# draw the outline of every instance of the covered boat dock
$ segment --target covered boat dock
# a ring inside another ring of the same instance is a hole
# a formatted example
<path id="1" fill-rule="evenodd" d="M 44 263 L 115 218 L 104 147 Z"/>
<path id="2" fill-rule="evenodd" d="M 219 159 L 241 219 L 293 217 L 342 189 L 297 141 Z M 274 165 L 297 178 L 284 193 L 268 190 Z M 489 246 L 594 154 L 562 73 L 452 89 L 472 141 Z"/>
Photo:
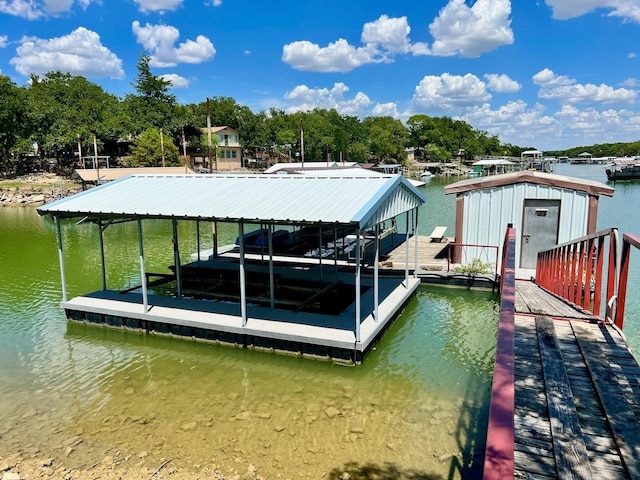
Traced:
<path id="1" fill-rule="evenodd" d="M 400 175 L 344 178 L 299 176 L 230 175 L 132 175 L 38 208 L 38 212 L 56 219 L 63 299 L 61 304 L 70 320 L 188 338 L 359 364 L 416 291 L 421 280 L 409 274 L 409 247 L 417 248 L 417 241 L 418 209 L 425 200 L 423 195 Z M 67 299 L 62 231 L 64 218 L 95 223 L 100 247 L 102 289 Z M 104 230 L 120 222 L 137 222 L 140 284 L 133 288 L 107 285 Z M 162 273 L 148 273 L 145 268 L 144 221 L 165 220 L 172 222 L 173 263 Z M 380 276 L 378 270 L 383 242 L 399 222 L 403 222 L 406 260 L 404 275 Z M 209 255 L 193 252 L 179 252 L 178 222 L 210 223 L 214 233 L 213 248 Z M 219 221 L 238 225 L 237 246 L 219 246 L 216 232 Z"/>

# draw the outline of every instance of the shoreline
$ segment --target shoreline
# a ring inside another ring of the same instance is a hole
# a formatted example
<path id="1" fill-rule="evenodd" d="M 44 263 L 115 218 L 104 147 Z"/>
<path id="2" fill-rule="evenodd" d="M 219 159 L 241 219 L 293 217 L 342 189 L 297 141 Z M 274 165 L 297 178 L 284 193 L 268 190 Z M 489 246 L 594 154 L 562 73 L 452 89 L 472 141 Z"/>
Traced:
<path id="1" fill-rule="evenodd" d="M 53 174 L 32 174 L 9 180 L 0 180 L 0 207 L 23 206 L 33 206 L 50 202 L 76 193 L 82 190 L 81 185 L 75 181 Z"/>

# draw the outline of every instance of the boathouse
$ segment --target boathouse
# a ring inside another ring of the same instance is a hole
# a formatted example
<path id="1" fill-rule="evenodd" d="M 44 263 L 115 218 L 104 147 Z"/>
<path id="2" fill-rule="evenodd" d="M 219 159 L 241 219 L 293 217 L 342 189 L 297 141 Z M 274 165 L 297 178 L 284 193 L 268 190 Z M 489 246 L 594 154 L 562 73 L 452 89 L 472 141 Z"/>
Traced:
<path id="1" fill-rule="evenodd" d="M 38 213 L 56 219 L 63 299 L 61 304 L 70 320 L 175 335 L 251 348 L 285 352 L 357 363 L 361 361 L 415 292 L 420 280 L 409 274 L 409 261 L 401 276 L 378 276 L 378 268 L 382 245 L 387 238 L 387 224 L 405 223 L 406 255 L 409 259 L 410 235 L 417 239 L 418 209 L 426 198 L 401 175 L 337 178 L 288 175 L 132 175 L 40 207 Z M 62 229 L 93 221 L 99 241 L 102 289 L 68 299 L 66 291 Z M 121 221 L 137 223 L 140 276 L 137 288 L 122 289 L 122 285 L 107 285 L 104 231 Z M 215 234 L 211 253 L 202 254 L 199 242 L 197 252 L 179 252 L 178 222 L 204 223 L 215 232 L 219 223 L 233 223 L 239 229 L 236 245 L 220 246 Z M 163 272 L 146 272 L 143 223 L 150 221 L 170 221 L 174 227 L 166 245 L 173 249 L 173 263 Z"/>
<path id="2" fill-rule="evenodd" d="M 462 254 L 462 245 L 495 246 L 502 247 L 502 234 L 510 223 L 521 233 L 516 240 L 516 266 L 520 269 L 534 269 L 538 252 L 564 242 L 596 232 L 598 203 L 600 195 L 612 196 L 615 190 L 603 183 L 541 172 L 524 170 L 517 172 L 459 181 L 445 187 L 445 194 L 456 194 L 456 213 L 455 242 L 460 245 L 456 254 L 459 261 Z M 482 247 L 465 247 L 465 256 L 474 257 L 473 251 Z"/>

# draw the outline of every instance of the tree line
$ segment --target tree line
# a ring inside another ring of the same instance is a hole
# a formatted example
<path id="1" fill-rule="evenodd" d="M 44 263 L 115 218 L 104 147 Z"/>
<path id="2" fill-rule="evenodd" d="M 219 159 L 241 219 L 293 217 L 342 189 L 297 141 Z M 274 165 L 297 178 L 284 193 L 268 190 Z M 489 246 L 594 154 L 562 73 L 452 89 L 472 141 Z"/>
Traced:
<path id="1" fill-rule="evenodd" d="M 17 86 L 6 76 L 0 75 L 0 172 L 5 178 L 45 169 L 69 170 L 77 164 L 79 150 L 83 156 L 107 155 L 113 158 L 125 158 L 129 166 L 179 165 L 182 161 L 181 153 L 207 153 L 206 136 L 201 135 L 208 115 L 213 126 L 228 126 L 238 131 L 245 156 L 250 157 L 268 152 L 279 152 L 294 159 L 301 157 L 300 132 L 304 130 L 304 157 L 306 161 L 339 160 L 362 162 L 405 162 L 407 147 L 413 147 L 418 160 L 440 162 L 455 157 L 470 159 L 478 155 L 499 155 L 518 156 L 527 148 L 501 143 L 496 135 L 474 129 L 464 121 L 418 114 L 409 118 L 405 124 L 391 117 L 359 117 L 339 114 L 335 109 L 316 109 L 304 112 L 290 113 L 274 108 L 256 113 L 228 97 L 214 97 L 198 103 L 181 105 L 169 91 L 170 82 L 152 73 L 149 66 L 150 56 L 142 54 L 137 65 L 137 75 L 132 85 L 134 91 L 121 99 L 83 77 L 60 72 L 50 72 L 42 76 L 32 75 L 27 86 Z"/>

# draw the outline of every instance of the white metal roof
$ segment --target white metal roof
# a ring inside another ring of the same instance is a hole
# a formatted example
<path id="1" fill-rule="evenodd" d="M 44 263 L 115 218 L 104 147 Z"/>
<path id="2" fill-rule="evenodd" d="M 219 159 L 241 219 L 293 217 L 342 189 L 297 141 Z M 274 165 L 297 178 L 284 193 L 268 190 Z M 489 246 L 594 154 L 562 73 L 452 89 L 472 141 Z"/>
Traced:
<path id="1" fill-rule="evenodd" d="M 271 221 L 283 223 L 313 222 L 358 224 L 361 229 L 371 226 L 417 207 L 425 201 L 425 196 L 400 175 L 388 175 L 373 177 L 317 177 L 302 175 L 135 175 L 126 177 L 56 201 L 38 208 L 39 214 L 67 217 L 114 218 L 169 218 L 214 219 L 225 221 Z"/>

